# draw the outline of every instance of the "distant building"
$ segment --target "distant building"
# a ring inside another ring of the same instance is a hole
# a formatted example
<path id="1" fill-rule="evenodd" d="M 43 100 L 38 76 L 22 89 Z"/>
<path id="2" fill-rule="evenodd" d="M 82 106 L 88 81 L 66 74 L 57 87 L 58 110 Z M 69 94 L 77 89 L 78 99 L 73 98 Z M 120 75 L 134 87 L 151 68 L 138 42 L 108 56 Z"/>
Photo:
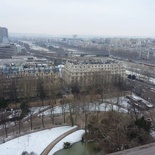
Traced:
<path id="1" fill-rule="evenodd" d="M 8 43 L 8 29 L 4 27 L 0 27 L 0 43 Z"/>
<path id="2" fill-rule="evenodd" d="M 1 44 L 0 47 L 0 59 L 3 58 L 1 59 L 6 58 L 11 58 L 11 56 L 16 54 L 17 51 L 16 46 L 15 44 Z"/>
<path id="3" fill-rule="evenodd" d="M 6 77 L 4 78 L 15 77 L 26 77 L 30 76 L 37 77 L 48 77 L 50 78 L 53 74 L 57 75 L 58 73 L 58 71 L 56 72 L 54 67 L 48 63 L 47 59 L 41 58 L 39 58 L 39 59 L 30 55 L 26 55 L 28 56 L 12 56 L 12 59 L 0 59 L 0 75 Z"/>
<path id="4" fill-rule="evenodd" d="M 73 37 L 74 40 L 77 39 L 78 35 L 74 34 Z"/>
<path id="5" fill-rule="evenodd" d="M 65 82 L 72 85 L 76 83 L 81 84 L 79 85 L 84 85 L 88 83 L 90 84 L 91 80 L 92 80 L 93 76 L 98 75 L 115 75 L 119 75 L 124 77 L 125 71 L 125 70 L 122 64 L 114 61 L 115 60 L 108 60 L 104 61 L 100 60 L 90 60 L 88 61 L 79 61 L 81 62 L 73 61 L 69 61 L 67 62 L 62 70 L 62 77 Z M 109 78 L 108 76 L 107 78 Z"/>
<path id="6" fill-rule="evenodd" d="M 155 49 L 151 48 L 153 49 L 149 49 L 140 51 L 140 56 L 139 54 L 140 59 L 147 60 L 154 60 L 155 56 Z"/>

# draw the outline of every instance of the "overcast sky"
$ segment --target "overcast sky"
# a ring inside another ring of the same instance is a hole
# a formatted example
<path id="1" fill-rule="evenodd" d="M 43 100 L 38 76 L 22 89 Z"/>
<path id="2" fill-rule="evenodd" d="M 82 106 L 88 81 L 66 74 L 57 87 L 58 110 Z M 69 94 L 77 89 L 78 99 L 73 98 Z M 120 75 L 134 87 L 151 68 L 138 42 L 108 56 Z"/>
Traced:
<path id="1" fill-rule="evenodd" d="M 112 36 L 138 36 L 155 37 L 155 0 L 0 0 L 0 26 L 7 27 L 9 32 L 20 33 L 34 33 L 56 35 L 70 35 L 74 34 L 83 35 L 89 35 Z"/>

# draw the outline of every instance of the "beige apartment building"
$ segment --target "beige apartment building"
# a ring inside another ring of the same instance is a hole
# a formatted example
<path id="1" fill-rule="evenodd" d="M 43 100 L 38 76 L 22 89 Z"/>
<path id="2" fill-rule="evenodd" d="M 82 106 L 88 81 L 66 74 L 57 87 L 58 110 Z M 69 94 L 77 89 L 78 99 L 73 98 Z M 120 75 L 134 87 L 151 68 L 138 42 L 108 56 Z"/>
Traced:
<path id="1" fill-rule="evenodd" d="M 109 78 L 114 76 L 115 75 L 119 75 L 123 77 L 124 77 L 125 73 L 125 70 L 122 63 L 117 62 L 113 60 L 107 59 L 109 60 L 97 60 L 73 61 L 67 61 L 63 69 L 62 70 L 62 78 L 67 84 L 71 85 L 77 83 L 81 85 L 90 84 L 91 81 L 94 76 L 97 76 L 102 75 L 103 78 L 105 78 L 105 77 L 109 79 Z"/>

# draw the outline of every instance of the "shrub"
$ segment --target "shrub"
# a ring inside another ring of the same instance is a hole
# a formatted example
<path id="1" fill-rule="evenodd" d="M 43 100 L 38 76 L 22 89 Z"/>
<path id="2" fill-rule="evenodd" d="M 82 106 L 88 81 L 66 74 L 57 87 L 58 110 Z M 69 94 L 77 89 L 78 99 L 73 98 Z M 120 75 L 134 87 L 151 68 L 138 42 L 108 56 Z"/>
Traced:
<path id="1" fill-rule="evenodd" d="M 64 149 L 67 149 L 71 147 L 71 143 L 67 142 L 64 142 Z"/>

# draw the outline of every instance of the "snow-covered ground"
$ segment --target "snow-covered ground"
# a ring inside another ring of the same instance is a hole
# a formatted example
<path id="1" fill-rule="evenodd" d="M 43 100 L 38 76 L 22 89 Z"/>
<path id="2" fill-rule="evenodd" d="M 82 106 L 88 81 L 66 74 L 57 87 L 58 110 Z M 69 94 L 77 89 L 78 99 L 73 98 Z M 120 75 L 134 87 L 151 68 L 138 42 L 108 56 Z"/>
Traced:
<path id="1" fill-rule="evenodd" d="M 41 112 L 39 111 L 41 111 L 48 108 L 50 106 L 44 106 L 42 107 L 34 107 L 30 108 L 30 111 L 27 116 L 23 118 L 23 121 L 29 118 L 30 118 L 31 113 L 33 115 L 39 113 Z"/>
<path id="2" fill-rule="evenodd" d="M 79 130 L 67 136 L 55 145 L 53 149 L 50 151 L 48 155 L 52 155 L 59 150 L 63 149 L 63 146 L 64 142 L 70 142 L 72 144 L 81 140 L 83 135 L 85 132 L 84 130 Z"/>
<path id="3" fill-rule="evenodd" d="M 126 74 L 129 75 L 129 74 L 134 75 L 135 75 L 139 78 L 148 82 L 152 84 L 155 84 L 155 78 L 149 77 L 145 75 L 139 73 L 126 70 Z"/>
<path id="4" fill-rule="evenodd" d="M 45 106 L 41 107 L 34 107 L 30 108 L 30 111 L 34 114 L 39 112 L 40 111 L 45 109 L 49 107 L 50 106 Z"/>
<path id="5" fill-rule="evenodd" d="M 85 103 L 85 105 L 80 105 L 80 103 L 77 104 L 79 105 L 75 105 L 80 111 L 84 110 L 89 111 L 108 111 L 113 109 L 114 110 L 120 112 L 127 113 L 129 108 L 130 108 L 130 104 L 128 103 L 129 99 L 125 97 L 121 97 L 117 98 L 116 97 L 114 98 L 104 99 L 102 104 L 101 101 L 97 103 Z M 68 104 L 61 106 L 57 106 L 53 108 L 53 114 L 61 114 L 63 113 L 63 109 L 66 113 L 69 113 L 69 108 Z M 131 97 L 136 100 L 140 100 L 149 107 L 153 107 L 153 105 L 147 101 L 138 96 L 134 94 L 132 94 Z M 43 112 L 45 116 L 47 116 L 51 115 L 51 109 L 50 109 Z"/>
<path id="6" fill-rule="evenodd" d="M 77 126 L 72 127 L 68 126 L 63 126 L 65 127 L 59 127 L 46 130 L 34 133 L 33 133 L 26 135 L 20 137 L 7 142 L 0 145 L 0 155 L 21 155 L 23 151 L 27 151 L 28 153 L 33 152 L 34 152 L 38 155 L 41 154 L 41 153 L 51 142 L 62 134 L 76 127 Z"/>
<path id="7" fill-rule="evenodd" d="M 103 102 L 103 103 L 89 103 L 85 104 L 85 105 L 78 103 L 79 104 L 74 106 L 78 106 L 77 107 L 81 112 L 84 109 L 88 111 L 106 111 L 113 110 L 111 109 L 121 112 L 125 112 L 126 114 L 127 110 L 128 103 L 126 102 L 129 100 L 124 97 L 121 97 L 120 96 L 118 105 L 121 105 L 119 106 L 110 104 L 111 103 L 116 104 L 118 101 L 118 99 L 117 98 L 113 98 L 104 100 Z M 53 114 L 57 115 L 58 113 L 58 115 L 63 113 L 64 110 L 67 114 L 69 112 L 69 108 L 68 104 L 64 104 L 62 108 L 62 106 L 55 106 L 52 110 L 53 110 Z M 52 112 L 50 108 L 42 113 L 46 116 L 50 116 Z M 104 103 L 104 102 L 104 101 L 106 102 L 110 102 L 108 103 Z M 40 115 L 42 115 L 41 113 Z M 121 106 L 123 107 L 120 107 Z"/>
<path id="8" fill-rule="evenodd" d="M 53 114 L 62 114 L 62 107 L 60 106 L 55 106 L 53 109 Z M 52 115 L 51 114 L 51 109 L 49 109 L 47 110 L 37 116 L 44 114 L 46 116 Z M 67 107 L 65 111 L 68 112 L 69 112 L 67 109 Z"/>
<path id="9" fill-rule="evenodd" d="M 41 47 L 39 46 L 34 45 L 30 46 L 31 49 L 41 51 L 50 51 L 46 48 Z"/>
<path id="10" fill-rule="evenodd" d="M 0 155 L 12 155 L 10 154 L 20 155 L 24 151 L 30 152 L 34 152 L 38 155 L 55 139 L 62 134 L 72 129 L 73 127 L 66 126 L 64 127 L 60 127 L 42 131 L 34 133 L 29 134 L 12 140 L 0 145 L 0 149 L 1 151 Z M 102 103 L 91 103 L 81 104 L 80 106 L 80 102 L 77 106 L 78 109 L 82 111 L 83 109 L 91 111 L 108 111 L 112 109 L 121 112 L 126 113 L 129 105 L 128 102 L 129 99 L 123 97 L 118 98 L 105 99 Z M 63 143 L 66 142 L 74 143 L 80 140 L 81 140 L 82 135 L 84 134 L 84 130 L 80 130 L 73 133 L 66 137 L 57 144 L 55 146 L 50 152 L 49 155 L 51 155 L 57 151 L 63 148 Z M 62 106 L 64 107 L 59 106 L 54 107 L 54 114 L 62 114 L 63 107 L 67 113 L 68 111 L 69 113 L 69 108 L 68 104 Z M 36 113 L 40 110 L 42 110 L 48 107 L 37 107 L 33 108 L 31 108 L 32 113 Z M 137 100 L 142 100 L 144 103 L 148 101 L 146 101 L 139 97 L 134 94 L 130 96 Z M 50 115 L 51 113 L 51 109 L 50 109 L 46 111 L 45 110 L 44 115 Z M 154 132 L 152 132 L 152 136 L 154 136 Z M 117 104 L 121 105 L 119 106 L 115 105 Z M 152 106 L 150 105 L 148 104 L 148 106 Z M 109 104 L 112 103 L 114 104 Z"/>
<path id="11" fill-rule="evenodd" d="M 117 104 L 125 108 L 127 108 L 128 102 L 127 104 L 128 100 L 127 98 L 123 96 L 124 97 L 115 98 L 117 97 L 106 99 L 103 100 L 103 101 L 115 104 Z"/>
<path id="12" fill-rule="evenodd" d="M 151 108 L 152 106 L 153 108 L 153 104 L 152 104 L 149 102 L 138 96 L 134 94 L 132 94 L 132 97 L 136 100 L 141 100 L 144 104 L 145 102 L 145 105 Z"/>
<path id="13" fill-rule="evenodd" d="M 30 108 L 31 114 L 35 114 L 40 112 L 39 111 L 43 110 L 49 107 L 50 106 L 45 106 L 41 107 L 34 107 Z M 15 111 L 13 111 L 12 114 L 9 115 L 8 118 L 12 118 L 16 116 L 18 116 L 20 115 L 21 111 L 22 110 L 17 110 Z M 11 121 L 13 122 L 10 121 L 8 122 L 6 122 L 6 127 L 14 126 L 15 124 L 15 122 Z M 22 119 L 25 120 L 30 117 L 30 113 L 25 117 Z M 0 129 L 4 128 L 4 126 L 2 125 L 0 125 Z M 16 112 L 16 115 L 14 113 Z"/>

